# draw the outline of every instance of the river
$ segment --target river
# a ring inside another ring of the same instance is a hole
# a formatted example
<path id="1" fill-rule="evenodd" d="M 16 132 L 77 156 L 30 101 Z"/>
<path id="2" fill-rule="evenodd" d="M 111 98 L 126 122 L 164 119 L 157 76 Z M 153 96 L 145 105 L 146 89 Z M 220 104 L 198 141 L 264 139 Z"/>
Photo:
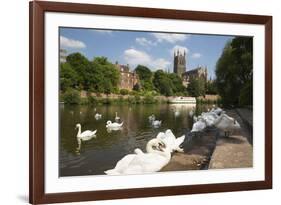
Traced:
<path id="1" fill-rule="evenodd" d="M 143 105 L 108 105 L 86 106 L 73 106 L 60 104 L 60 131 L 59 170 L 60 176 L 103 175 L 105 170 L 111 169 L 115 166 L 117 161 L 127 154 L 132 153 L 136 147 L 145 151 L 146 143 L 157 135 L 161 131 L 168 129 L 172 130 L 176 137 L 179 137 L 192 128 L 192 120 L 187 113 L 195 106 L 187 105 L 155 104 Z M 77 123 L 81 123 L 83 133 L 84 130 L 97 130 L 96 138 L 83 142 L 78 150 L 78 145 L 76 137 L 77 133 L 77 129 L 75 129 Z M 114 131 L 107 130 L 105 126 L 107 120 L 115 121 L 115 111 L 124 123 L 122 130 Z M 151 114 L 155 115 L 157 119 L 162 120 L 162 124 L 158 129 L 152 126 L 148 119 Z M 197 115 L 208 108 L 202 105 L 196 105 L 196 111 Z M 98 120 L 95 119 L 96 112 L 102 114 L 102 118 Z M 174 110 L 180 111 L 180 115 L 176 117 L 174 114 Z"/>

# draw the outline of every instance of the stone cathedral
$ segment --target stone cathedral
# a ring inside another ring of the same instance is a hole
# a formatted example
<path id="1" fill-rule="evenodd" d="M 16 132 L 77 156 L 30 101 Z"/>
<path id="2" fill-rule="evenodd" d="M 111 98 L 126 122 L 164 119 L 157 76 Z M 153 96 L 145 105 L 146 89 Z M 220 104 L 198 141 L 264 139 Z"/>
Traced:
<path id="1" fill-rule="evenodd" d="M 183 85 L 187 87 L 191 78 L 201 78 L 207 81 L 207 75 L 208 75 L 207 71 L 207 67 L 199 66 L 197 68 L 187 71 L 186 64 L 186 57 L 187 55 L 185 51 L 184 50 L 183 54 L 178 50 L 174 52 L 174 73 L 175 73 L 182 79 Z"/>

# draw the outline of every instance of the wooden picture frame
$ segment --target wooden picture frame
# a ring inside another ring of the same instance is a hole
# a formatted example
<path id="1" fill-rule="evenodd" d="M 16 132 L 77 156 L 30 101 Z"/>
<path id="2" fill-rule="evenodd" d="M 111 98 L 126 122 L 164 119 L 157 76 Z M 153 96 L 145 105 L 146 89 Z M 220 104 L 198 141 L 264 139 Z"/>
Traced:
<path id="1" fill-rule="evenodd" d="M 30 60 L 29 89 L 30 93 L 29 116 L 30 114 L 29 125 L 30 136 L 29 149 L 29 197 L 30 203 L 36 204 L 43 203 L 71 202 L 80 201 L 114 199 L 142 197 L 165 196 L 170 195 L 191 194 L 235 191 L 265 189 L 272 189 L 272 17 L 268 16 L 236 14 L 177 10 L 145 8 L 97 5 L 87 4 L 65 3 L 37 1 L 32 1 L 29 6 L 30 12 L 29 16 L 30 24 L 30 33 L 29 37 L 30 47 Z M 44 124 L 45 109 L 44 61 L 44 52 L 45 47 L 44 42 L 44 16 L 46 12 L 62 12 L 80 14 L 90 14 L 148 18 L 184 20 L 189 20 L 213 22 L 240 23 L 255 24 L 265 26 L 265 49 L 264 53 L 265 57 L 265 69 L 264 73 L 265 77 L 265 142 L 264 146 L 265 152 L 265 180 L 261 181 L 257 181 L 226 183 L 189 185 L 127 189 L 62 193 L 45 194 L 44 182 L 45 173 L 44 168 L 44 136 L 45 125 Z"/>

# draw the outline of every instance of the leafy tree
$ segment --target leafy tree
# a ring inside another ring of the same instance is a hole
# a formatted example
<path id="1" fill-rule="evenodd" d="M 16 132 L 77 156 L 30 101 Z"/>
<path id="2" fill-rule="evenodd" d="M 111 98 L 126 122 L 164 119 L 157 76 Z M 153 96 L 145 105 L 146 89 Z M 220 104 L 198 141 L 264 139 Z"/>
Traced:
<path id="1" fill-rule="evenodd" d="M 88 73 L 90 69 L 90 63 L 86 57 L 79 53 L 75 53 L 68 55 L 66 59 L 67 62 L 77 74 L 77 79 L 78 83 L 82 85 L 82 87 L 87 89 L 88 87 L 89 81 L 88 83 L 89 79 Z"/>
<path id="2" fill-rule="evenodd" d="M 207 81 L 206 84 L 206 94 L 217 94 L 217 90 L 216 85 L 214 81 Z"/>
<path id="3" fill-rule="evenodd" d="M 136 73 L 138 74 L 140 81 L 141 86 L 140 87 L 144 90 L 150 91 L 154 89 L 152 82 L 152 78 L 153 74 L 149 68 L 145 66 L 141 65 L 138 65 L 135 70 Z"/>
<path id="4" fill-rule="evenodd" d="M 166 73 L 162 70 L 157 70 L 154 74 L 153 83 L 155 87 L 160 93 L 166 96 L 170 96 L 173 95 L 173 84 L 167 73 Z"/>
<path id="5" fill-rule="evenodd" d="M 227 105 L 252 105 L 252 90 L 253 68 L 253 41 L 251 37 L 236 37 L 226 44 L 222 54 L 217 63 L 216 68 L 216 77 L 217 75 L 216 84 L 219 93 L 222 98 L 222 102 Z"/>
<path id="6" fill-rule="evenodd" d="M 182 79 L 175 73 L 169 73 L 171 74 L 167 74 L 167 75 L 171 81 L 172 85 L 172 89 L 174 93 L 178 93 L 183 92 L 185 88 L 182 83 Z"/>
<path id="7" fill-rule="evenodd" d="M 76 72 L 71 66 L 69 63 L 63 63 L 61 64 L 60 65 L 60 88 L 62 91 L 66 91 L 67 88 L 76 88 L 74 87 L 78 86 L 78 76 Z"/>
<path id="8" fill-rule="evenodd" d="M 190 95 L 194 97 L 204 96 L 205 94 L 205 80 L 201 78 L 191 78 L 187 88 L 187 90 L 189 94 Z"/>

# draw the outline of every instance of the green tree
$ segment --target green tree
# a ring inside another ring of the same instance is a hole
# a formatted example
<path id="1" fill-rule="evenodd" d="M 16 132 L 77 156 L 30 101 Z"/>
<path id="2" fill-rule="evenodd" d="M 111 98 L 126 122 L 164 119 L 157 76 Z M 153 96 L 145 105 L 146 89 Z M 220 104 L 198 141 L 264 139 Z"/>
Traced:
<path id="1" fill-rule="evenodd" d="M 217 90 L 216 85 L 214 81 L 207 81 L 206 84 L 206 94 L 211 94 L 212 95 L 217 94 Z"/>
<path id="2" fill-rule="evenodd" d="M 91 68 L 90 67 L 90 63 L 86 57 L 79 53 L 74 53 L 67 56 L 66 60 L 74 71 L 77 73 L 77 80 L 80 85 L 85 89 L 88 89 L 89 87 L 89 75 L 88 75 Z"/>
<path id="3" fill-rule="evenodd" d="M 162 70 L 157 70 L 154 74 L 153 83 L 155 87 L 162 95 L 169 96 L 173 95 L 173 87 L 174 87 L 172 82 L 167 73 L 166 73 Z"/>
<path id="4" fill-rule="evenodd" d="M 226 44 L 222 54 L 218 61 L 216 65 L 216 84 L 219 94 L 222 98 L 222 102 L 227 105 L 252 105 L 252 89 L 253 67 L 253 41 L 252 37 L 236 37 Z"/>
<path id="5" fill-rule="evenodd" d="M 69 63 L 61 63 L 60 66 L 60 90 L 65 91 L 69 88 L 75 88 L 79 85 L 78 84 L 79 79 L 77 74 L 75 70 L 73 69 Z"/>
<path id="6" fill-rule="evenodd" d="M 152 78 L 153 74 L 149 68 L 145 66 L 141 65 L 139 65 L 135 68 L 135 72 L 138 74 L 140 81 L 141 86 L 140 86 L 143 90 L 150 91 L 154 89 L 152 82 Z"/>
<path id="7" fill-rule="evenodd" d="M 205 80 L 201 78 L 191 78 L 187 88 L 187 90 L 189 94 L 190 95 L 194 97 L 204 96 L 205 94 Z"/>

